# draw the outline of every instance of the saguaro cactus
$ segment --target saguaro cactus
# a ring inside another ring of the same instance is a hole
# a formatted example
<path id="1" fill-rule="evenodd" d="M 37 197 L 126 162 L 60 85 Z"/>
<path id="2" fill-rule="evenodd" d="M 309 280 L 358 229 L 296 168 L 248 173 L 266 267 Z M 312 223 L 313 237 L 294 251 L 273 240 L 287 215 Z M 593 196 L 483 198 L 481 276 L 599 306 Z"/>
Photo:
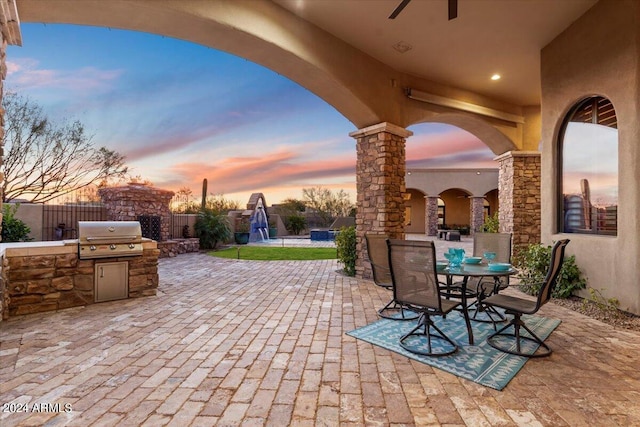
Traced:
<path id="1" fill-rule="evenodd" d="M 203 179 L 202 192 L 202 196 L 201 209 L 204 210 L 206 206 L 207 186 L 207 178 Z"/>

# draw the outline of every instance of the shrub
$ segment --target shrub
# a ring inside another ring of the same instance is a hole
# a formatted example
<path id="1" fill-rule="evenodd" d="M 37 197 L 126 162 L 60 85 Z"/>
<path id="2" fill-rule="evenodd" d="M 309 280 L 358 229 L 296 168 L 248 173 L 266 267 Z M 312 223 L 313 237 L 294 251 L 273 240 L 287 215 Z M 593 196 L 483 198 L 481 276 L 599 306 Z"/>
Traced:
<path id="1" fill-rule="evenodd" d="M 236 221 L 235 232 L 238 233 L 250 233 L 251 226 L 249 220 L 246 218 L 241 218 Z"/>
<path id="2" fill-rule="evenodd" d="M 516 256 L 516 262 L 520 269 L 520 290 L 531 295 L 537 295 L 541 284 L 545 278 L 550 264 L 552 247 L 539 244 L 531 244 Z M 552 295 L 555 298 L 568 298 L 574 291 L 586 288 L 586 282 L 585 278 L 581 277 L 581 272 L 579 268 L 576 264 L 574 255 L 568 256 L 565 255 L 562 267 L 558 276 Z"/>
<path id="3" fill-rule="evenodd" d="M 200 249 L 215 249 L 219 242 L 228 242 L 232 237 L 231 227 L 227 215 L 219 213 L 211 209 L 207 208 L 202 210 L 198 213 L 198 217 L 194 225 L 195 233 L 200 240 Z"/>
<path id="4" fill-rule="evenodd" d="M 19 205 L 12 206 L 4 203 L 3 207 L 2 230 L 1 236 L 2 238 L 2 242 L 24 242 L 33 240 L 34 239 L 29 237 L 30 229 L 23 221 L 14 217 Z"/>
<path id="5" fill-rule="evenodd" d="M 498 233 L 499 229 L 499 224 L 498 213 L 497 211 L 494 215 L 487 217 L 482 227 L 481 226 L 481 231 L 487 233 Z"/>
<path id="6" fill-rule="evenodd" d="M 336 236 L 337 257 L 339 262 L 341 262 L 344 266 L 343 270 L 345 274 L 352 277 L 355 276 L 356 252 L 356 234 L 354 225 L 349 227 L 342 227 L 338 234 Z"/>
<path id="7" fill-rule="evenodd" d="M 305 229 L 307 225 L 306 219 L 304 216 L 295 214 L 288 217 L 287 220 L 287 229 L 295 235 L 300 235 L 301 231 Z"/>

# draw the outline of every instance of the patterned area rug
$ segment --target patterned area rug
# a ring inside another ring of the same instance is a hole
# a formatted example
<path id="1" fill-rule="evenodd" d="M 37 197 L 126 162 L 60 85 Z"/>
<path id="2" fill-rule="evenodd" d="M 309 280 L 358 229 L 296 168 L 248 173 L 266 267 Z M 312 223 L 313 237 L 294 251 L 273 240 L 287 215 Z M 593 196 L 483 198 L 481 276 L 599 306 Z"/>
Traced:
<path id="1" fill-rule="evenodd" d="M 490 323 L 472 322 L 475 346 L 469 345 L 467 332 L 463 316 L 458 313 L 452 313 L 445 319 L 434 317 L 434 323 L 450 337 L 459 347 L 457 352 L 449 356 L 437 357 L 424 356 L 407 351 L 399 345 L 400 337 L 415 327 L 417 321 L 399 321 L 383 319 L 346 333 L 351 336 L 379 346 L 477 383 L 501 391 L 524 365 L 529 358 L 513 355 L 499 351 L 488 345 L 485 338 L 494 331 Z M 544 341 L 560 323 L 560 321 L 536 316 L 523 316 L 523 321 Z M 528 342 L 523 347 L 523 351 L 531 352 L 538 348 L 537 344 Z M 437 346 L 440 340 L 433 340 L 432 345 Z"/>

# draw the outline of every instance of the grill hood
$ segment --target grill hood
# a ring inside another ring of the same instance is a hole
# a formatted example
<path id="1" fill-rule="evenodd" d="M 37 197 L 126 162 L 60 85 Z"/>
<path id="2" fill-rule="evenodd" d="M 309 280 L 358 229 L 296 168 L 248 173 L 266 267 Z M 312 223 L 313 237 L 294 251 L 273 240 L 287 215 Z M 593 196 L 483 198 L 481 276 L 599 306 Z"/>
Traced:
<path id="1" fill-rule="evenodd" d="M 140 223 L 136 221 L 80 221 L 78 224 L 78 234 L 79 240 L 78 245 L 79 259 L 104 258 L 130 256 L 138 256 L 142 255 L 142 236 Z"/>

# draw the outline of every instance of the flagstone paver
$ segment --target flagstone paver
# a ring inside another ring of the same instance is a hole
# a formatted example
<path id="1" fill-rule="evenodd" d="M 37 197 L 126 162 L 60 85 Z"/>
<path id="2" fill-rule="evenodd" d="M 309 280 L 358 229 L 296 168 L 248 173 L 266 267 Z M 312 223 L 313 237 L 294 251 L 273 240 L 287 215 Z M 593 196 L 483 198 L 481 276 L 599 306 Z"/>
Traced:
<path id="1" fill-rule="evenodd" d="M 220 259 L 201 254 L 188 254 L 160 260 L 160 283 L 158 296 L 21 316 L 0 323 L 0 426 L 4 427 L 39 425 L 104 426 L 238 426 L 349 426 L 374 425 L 432 426 L 442 425 L 551 426 L 640 426 L 640 333 L 619 330 L 554 304 L 544 306 L 540 314 L 563 320 L 547 341 L 555 351 L 550 358 L 530 360 L 502 392 L 490 389 L 347 336 L 345 332 L 376 320 L 376 309 L 388 301 L 389 292 L 368 281 L 342 276 L 335 260 L 303 262 L 255 262 Z M 27 405 L 29 412 L 17 412 L 18 404 Z"/>

